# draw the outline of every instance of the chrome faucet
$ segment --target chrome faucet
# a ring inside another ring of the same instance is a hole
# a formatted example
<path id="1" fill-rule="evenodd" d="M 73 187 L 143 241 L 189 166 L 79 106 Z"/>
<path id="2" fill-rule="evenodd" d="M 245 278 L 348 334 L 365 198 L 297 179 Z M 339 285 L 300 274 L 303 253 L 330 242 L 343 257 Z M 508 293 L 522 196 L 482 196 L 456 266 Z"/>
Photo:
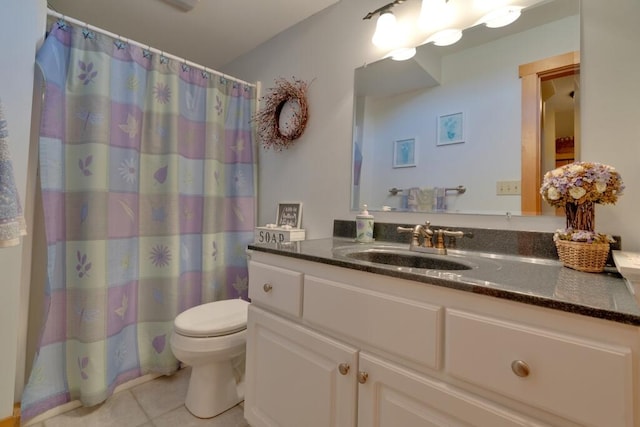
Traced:
<path id="1" fill-rule="evenodd" d="M 465 233 L 462 231 L 453 231 L 444 229 L 432 230 L 429 221 L 425 221 L 424 225 L 420 224 L 413 227 L 414 228 L 397 227 L 397 233 L 412 233 L 409 250 L 418 252 L 431 253 L 443 255 L 447 255 L 447 250 L 445 244 L 445 237 L 449 237 L 449 240 L 455 242 L 455 238 L 469 237 L 473 237 L 472 233 Z M 433 239 L 434 235 L 436 242 L 434 246 Z"/>

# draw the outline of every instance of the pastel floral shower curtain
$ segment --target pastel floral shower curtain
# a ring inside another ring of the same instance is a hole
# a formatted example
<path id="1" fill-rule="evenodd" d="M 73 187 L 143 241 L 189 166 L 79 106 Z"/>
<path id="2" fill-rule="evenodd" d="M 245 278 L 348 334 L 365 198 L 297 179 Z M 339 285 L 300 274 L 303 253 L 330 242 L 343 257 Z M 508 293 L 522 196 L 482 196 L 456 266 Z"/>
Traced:
<path id="1" fill-rule="evenodd" d="M 60 22 L 54 24 L 36 59 L 46 82 L 40 141 L 40 169 L 48 253 L 45 319 L 38 352 L 22 400 L 22 416 L 26 419 L 66 402 L 78 399 L 88 406 L 103 402 L 118 384 L 150 372 L 171 373 L 179 366 L 168 344 L 175 315 L 192 306 L 214 300 L 247 296 L 246 244 L 252 240 L 255 221 L 255 136 L 251 121 L 256 105 L 256 87 L 215 75 L 88 29 Z"/>

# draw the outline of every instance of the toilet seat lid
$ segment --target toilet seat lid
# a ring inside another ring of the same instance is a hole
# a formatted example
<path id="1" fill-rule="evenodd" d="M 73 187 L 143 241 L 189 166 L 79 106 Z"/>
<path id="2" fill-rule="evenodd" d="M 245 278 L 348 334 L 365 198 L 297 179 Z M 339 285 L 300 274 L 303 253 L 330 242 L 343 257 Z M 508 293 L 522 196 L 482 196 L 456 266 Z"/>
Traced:
<path id="1" fill-rule="evenodd" d="M 193 307 L 179 314 L 174 321 L 174 328 L 176 332 L 184 336 L 197 337 L 211 337 L 227 335 L 246 329 L 247 317 L 247 311 L 249 303 L 241 299 L 231 299 L 212 302 Z"/>

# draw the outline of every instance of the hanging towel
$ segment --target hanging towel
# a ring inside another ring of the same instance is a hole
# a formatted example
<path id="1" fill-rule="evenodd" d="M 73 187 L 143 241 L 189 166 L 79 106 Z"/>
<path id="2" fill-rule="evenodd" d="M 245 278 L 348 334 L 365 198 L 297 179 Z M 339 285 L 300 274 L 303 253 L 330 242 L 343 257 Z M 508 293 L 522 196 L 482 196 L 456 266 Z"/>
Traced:
<path id="1" fill-rule="evenodd" d="M 15 185 L 15 181 L 9 149 L 7 124 L 4 115 L 1 102 L 0 100 L 0 247 L 16 246 L 20 243 L 20 236 L 26 235 L 26 226 L 17 190 Z"/>

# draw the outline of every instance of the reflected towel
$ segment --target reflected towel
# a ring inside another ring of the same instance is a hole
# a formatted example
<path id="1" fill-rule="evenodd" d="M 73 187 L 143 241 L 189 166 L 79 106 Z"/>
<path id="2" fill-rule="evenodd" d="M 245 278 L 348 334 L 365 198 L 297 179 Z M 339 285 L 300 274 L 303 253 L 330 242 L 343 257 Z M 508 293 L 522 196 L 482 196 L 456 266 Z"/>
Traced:
<path id="1" fill-rule="evenodd" d="M 409 211 L 431 212 L 434 206 L 435 188 L 423 188 L 413 187 L 408 190 L 407 203 L 407 207 Z"/>
<path id="2" fill-rule="evenodd" d="M 418 210 L 422 212 L 430 212 L 433 210 L 434 202 L 435 188 L 421 188 L 418 192 L 417 199 L 418 203 Z"/>
<path id="3" fill-rule="evenodd" d="M 436 187 L 435 190 L 435 201 L 434 210 L 440 212 L 445 211 L 447 210 L 446 201 L 446 189 L 443 187 Z"/>
<path id="4" fill-rule="evenodd" d="M 15 182 L 8 144 L 8 134 L 7 125 L 4 115 L 1 102 L 0 103 L 0 247 L 5 247 L 18 245 L 20 241 L 19 237 L 26 234 L 26 226 Z"/>
<path id="5" fill-rule="evenodd" d="M 418 209 L 418 201 L 420 189 L 416 187 L 408 189 L 407 204 L 407 209 L 410 211 L 417 211 Z"/>

